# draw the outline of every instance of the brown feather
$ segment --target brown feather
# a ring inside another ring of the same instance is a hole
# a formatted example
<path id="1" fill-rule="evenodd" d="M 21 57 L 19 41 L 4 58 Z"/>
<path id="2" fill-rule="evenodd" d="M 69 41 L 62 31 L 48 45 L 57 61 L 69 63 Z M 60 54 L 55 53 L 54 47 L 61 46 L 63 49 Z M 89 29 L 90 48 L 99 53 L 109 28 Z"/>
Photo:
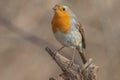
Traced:
<path id="1" fill-rule="evenodd" d="M 77 28 L 78 26 L 79 31 L 82 36 L 82 46 L 85 50 L 86 47 L 85 36 L 85 34 L 81 24 L 79 23 L 81 22 L 76 22 Z"/>

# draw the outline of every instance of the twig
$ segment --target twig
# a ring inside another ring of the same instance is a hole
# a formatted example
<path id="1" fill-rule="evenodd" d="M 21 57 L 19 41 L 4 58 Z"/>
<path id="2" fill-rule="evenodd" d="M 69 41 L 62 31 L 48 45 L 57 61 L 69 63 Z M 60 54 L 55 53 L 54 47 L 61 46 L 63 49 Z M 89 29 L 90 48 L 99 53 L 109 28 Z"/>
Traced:
<path id="1" fill-rule="evenodd" d="M 98 65 L 97 67 L 96 65 L 92 63 L 92 59 L 90 59 L 85 63 L 87 64 L 83 64 L 77 65 L 79 64 L 73 64 L 72 66 L 68 67 L 70 63 L 70 60 L 62 55 L 58 53 L 55 55 L 54 54 L 54 53 L 51 49 L 47 47 L 46 50 L 53 59 L 61 69 L 61 70 L 64 72 L 60 74 L 57 79 L 53 78 L 48 79 L 51 80 L 97 80 L 97 76 L 96 73 L 98 69 Z"/>

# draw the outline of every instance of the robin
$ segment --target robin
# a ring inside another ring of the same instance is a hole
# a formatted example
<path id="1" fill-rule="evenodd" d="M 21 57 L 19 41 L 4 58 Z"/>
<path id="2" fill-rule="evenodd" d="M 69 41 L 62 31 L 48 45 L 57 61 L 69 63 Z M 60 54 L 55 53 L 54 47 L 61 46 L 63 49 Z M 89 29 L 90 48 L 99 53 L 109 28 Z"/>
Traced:
<path id="1" fill-rule="evenodd" d="M 72 60 L 70 61 L 74 62 L 75 53 L 75 49 L 78 50 L 79 53 L 83 61 L 83 63 L 86 63 L 87 60 L 86 59 L 83 52 L 83 49 L 87 48 L 86 47 L 84 35 L 84 33 L 83 29 L 81 25 L 77 19 L 75 15 L 68 6 L 66 6 L 61 4 L 57 4 L 53 7 L 54 13 L 54 15 L 51 23 L 52 25 L 52 30 L 56 38 L 63 46 L 59 49 L 56 51 L 54 52 L 56 53 L 63 49 L 65 47 L 73 48 L 74 50 L 74 54 L 73 52 Z"/>

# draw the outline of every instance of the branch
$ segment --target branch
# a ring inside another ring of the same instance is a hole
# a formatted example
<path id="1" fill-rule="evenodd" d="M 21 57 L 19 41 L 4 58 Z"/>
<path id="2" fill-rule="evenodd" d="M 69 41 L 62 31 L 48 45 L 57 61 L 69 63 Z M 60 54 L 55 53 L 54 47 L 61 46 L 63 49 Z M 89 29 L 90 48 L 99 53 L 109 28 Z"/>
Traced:
<path id="1" fill-rule="evenodd" d="M 84 64 L 79 64 L 81 65 L 75 64 L 71 65 L 73 66 L 68 67 L 70 63 L 70 60 L 62 55 L 58 53 L 55 55 L 53 51 L 49 48 L 47 46 L 46 50 L 53 59 L 63 72 L 64 73 L 62 73 L 57 77 L 59 78 L 54 79 L 56 78 L 51 78 L 48 80 L 97 80 L 97 76 L 96 73 L 98 69 L 98 65 L 97 67 L 93 62 L 92 64 L 92 59 L 90 59 Z"/>

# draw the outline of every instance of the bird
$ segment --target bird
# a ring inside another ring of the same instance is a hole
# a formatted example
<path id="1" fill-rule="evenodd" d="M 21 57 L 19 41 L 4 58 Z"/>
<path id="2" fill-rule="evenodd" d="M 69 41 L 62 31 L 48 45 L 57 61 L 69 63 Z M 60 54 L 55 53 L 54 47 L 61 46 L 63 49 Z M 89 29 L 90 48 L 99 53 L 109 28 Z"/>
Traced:
<path id="1" fill-rule="evenodd" d="M 79 53 L 82 59 L 82 62 L 85 64 L 87 61 L 84 53 L 83 50 L 84 49 L 86 48 L 85 37 L 84 31 L 82 27 L 82 26 L 78 20 L 76 16 L 73 12 L 68 6 L 61 4 L 56 4 L 53 8 L 53 10 L 54 14 L 51 22 L 52 28 L 53 33 L 58 42 L 60 42 L 62 46 L 61 48 L 55 51 L 55 53 L 59 52 L 60 51 L 65 47 L 72 48 L 74 52 L 72 58 L 71 62 L 74 63 L 75 55 L 75 51 L 76 49 Z"/>

